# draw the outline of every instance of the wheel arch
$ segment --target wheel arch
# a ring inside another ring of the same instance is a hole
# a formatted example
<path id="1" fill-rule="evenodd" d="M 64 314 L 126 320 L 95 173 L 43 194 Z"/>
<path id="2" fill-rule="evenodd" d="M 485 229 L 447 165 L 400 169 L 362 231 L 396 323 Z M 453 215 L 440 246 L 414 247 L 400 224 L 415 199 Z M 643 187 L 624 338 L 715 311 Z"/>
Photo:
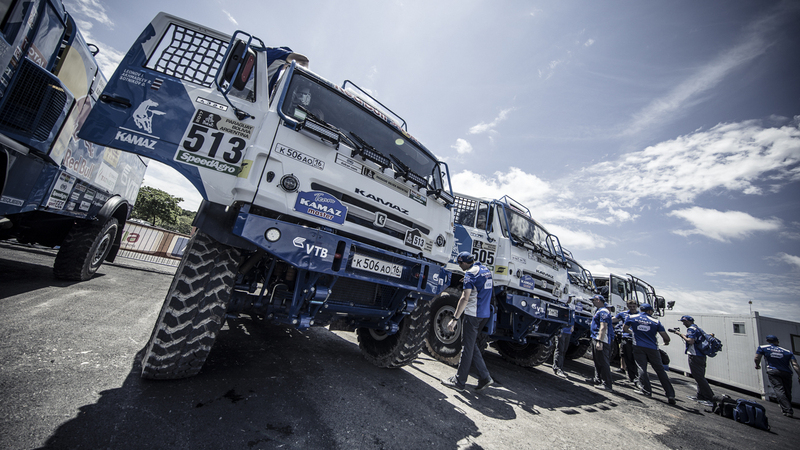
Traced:
<path id="1" fill-rule="evenodd" d="M 124 226 L 129 216 L 133 206 L 124 198 L 118 195 L 116 195 L 108 199 L 96 216 L 96 219 L 103 223 L 112 218 L 116 218 L 119 224 L 119 228 L 110 251 L 105 260 L 109 262 L 114 262 L 116 256 L 120 248 Z"/>

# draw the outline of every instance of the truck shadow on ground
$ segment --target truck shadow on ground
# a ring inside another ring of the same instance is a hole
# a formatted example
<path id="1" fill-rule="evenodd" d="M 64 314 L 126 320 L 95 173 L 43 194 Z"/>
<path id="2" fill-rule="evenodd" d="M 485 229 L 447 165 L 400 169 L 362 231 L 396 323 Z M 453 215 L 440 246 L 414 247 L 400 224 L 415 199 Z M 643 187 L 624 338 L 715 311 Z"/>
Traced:
<path id="1" fill-rule="evenodd" d="M 201 373 L 189 379 L 169 381 L 149 381 L 140 378 L 142 349 L 136 356 L 130 371 L 119 388 L 102 391 L 95 403 L 81 406 L 76 417 L 60 425 L 42 448 L 291 448 L 314 449 L 351 448 L 456 448 L 459 441 L 480 434 L 475 423 L 449 403 L 445 395 L 405 370 L 387 370 L 374 367 L 361 356 L 358 347 L 325 329 L 312 329 L 304 332 L 259 324 L 249 319 L 229 319 L 227 327 L 220 334 Z"/>
<path id="2" fill-rule="evenodd" d="M 80 282 L 56 279 L 53 274 L 53 265 L 56 250 L 34 248 L 18 244 L 13 244 L 2 243 L 0 247 L 0 299 L 17 295 L 46 287 L 68 287 Z M 24 262 L 12 259 L 14 251 L 23 251 L 32 255 L 36 255 L 36 259 L 42 261 L 36 263 Z M 95 277 L 104 277 L 103 273 L 95 273 Z"/>

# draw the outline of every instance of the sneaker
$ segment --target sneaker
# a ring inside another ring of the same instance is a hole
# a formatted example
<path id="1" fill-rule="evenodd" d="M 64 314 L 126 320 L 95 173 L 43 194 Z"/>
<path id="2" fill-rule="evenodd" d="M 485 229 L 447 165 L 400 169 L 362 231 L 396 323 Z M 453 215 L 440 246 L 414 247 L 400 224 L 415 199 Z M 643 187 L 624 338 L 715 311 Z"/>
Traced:
<path id="1" fill-rule="evenodd" d="M 481 392 L 487 388 L 494 384 L 494 380 L 491 377 L 484 381 L 479 381 L 479 382 L 476 388 L 475 387 L 476 392 Z"/>
<path id="2" fill-rule="evenodd" d="M 585 383 L 590 384 L 598 385 L 602 383 L 601 382 L 593 378 L 586 378 L 584 381 Z"/>
<path id="3" fill-rule="evenodd" d="M 568 379 L 568 377 L 566 373 L 561 370 L 557 370 L 553 372 L 556 376 L 564 379 Z"/>
<path id="4" fill-rule="evenodd" d="M 465 391 L 465 387 L 461 386 L 458 385 L 456 380 L 454 376 L 450 378 L 445 380 L 440 381 L 445 386 L 455 390 L 461 392 Z"/>
<path id="5" fill-rule="evenodd" d="M 638 394 L 648 397 L 652 397 L 652 394 L 641 389 L 636 388 L 634 392 L 635 392 Z"/>
<path id="6" fill-rule="evenodd" d="M 784 416 L 791 418 L 793 418 L 793 413 L 783 413 Z"/>
<path id="7" fill-rule="evenodd" d="M 668 404 L 671 405 L 676 405 L 676 401 L 675 398 L 668 398 Z"/>
<path id="8" fill-rule="evenodd" d="M 611 392 L 613 389 L 602 384 L 598 384 L 594 386 L 596 389 L 606 391 Z"/>
<path id="9" fill-rule="evenodd" d="M 691 396 L 687 396 L 687 398 L 691 400 L 696 402 L 699 401 L 697 397 L 693 396 L 689 395 Z"/>
<path id="10" fill-rule="evenodd" d="M 704 400 L 698 400 L 698 403 L 706 407 L 713 408 L 713 406 L 714 406 L 712 402 Z"/>

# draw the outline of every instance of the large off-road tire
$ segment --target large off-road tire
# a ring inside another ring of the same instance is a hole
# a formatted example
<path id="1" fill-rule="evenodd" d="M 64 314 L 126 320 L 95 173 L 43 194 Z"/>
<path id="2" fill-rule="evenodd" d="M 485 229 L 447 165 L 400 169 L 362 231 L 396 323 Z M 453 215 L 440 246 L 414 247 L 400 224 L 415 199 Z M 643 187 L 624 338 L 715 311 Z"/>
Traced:
<path id="1" fill-rule="evenodd" d="M 580 339 L 578 344 L 572 344 L 571 342 L 565 354 L 565 359 L 570 360 L 574 360 L 584 356 L 587 352 L 591 344 L 591 339 Z"/>
<path id="2" fill-rule="evenodd" d="M 113 246 L 116 236 L 119 231 L 119 224 L 116 218 L 111 218 L 104 222 L 78 222 L 73 225 L 62 243 L 55 259 L 53 272 L 55 277 L 60 279 L 78 281 L 85 281 L 91 278 L 102 264 Z"/>
<path id="3" fill-rule="evenodd" d="M 153 379 L 175 379 L 193 376 L 200 371 L 223 324 L 235 278 L 239 254 L 237 249 L 221 244 L 209 236 L 198 231 L 188 244 L 181 262 L 177 270 L 142 358 L 142 377 Z"/>
<path id="4" fill-rule="evenodd" d="M 455 366 L 459 363 L 462 346 L 462 330 L 461 323 L 458 324 L 453 332 L 447 331 L 447 325 L 453 317 L 458 303 L 459 297 L 456 291 L 448 289 L 447 291 L 434 298 L 431 304 L 430 314 L 431 318 L 430 323 L 426 335 L 426 347 L 431 356 L 438 360 L 447 364 Z"/>
<path id="5" fill-rule="evenodd" d="M 509 341 L 498 341 L 493 344 L 504 359 L 515 364 L 525 367 L 532 367 L 540 365 L 544 363 L 552 353 L 555 347 L 555 338 L 551 338 L 546 343 L 530 342 L 524 344 L 520 344 Z"/>
<path id="6" fill-rule="evenodd" d="M 394 334 L 389 334 L 369 328 L 358 328 L 356 331 L 361 352 L 366 359 L 375 365 L 382 368 L 397 368 L 409 364 L 417 357 L 423 346 L 425 335 L 430 319 L 430 300 L 419 300 L 414 310 L 400 322 L 398 331 Z"/>

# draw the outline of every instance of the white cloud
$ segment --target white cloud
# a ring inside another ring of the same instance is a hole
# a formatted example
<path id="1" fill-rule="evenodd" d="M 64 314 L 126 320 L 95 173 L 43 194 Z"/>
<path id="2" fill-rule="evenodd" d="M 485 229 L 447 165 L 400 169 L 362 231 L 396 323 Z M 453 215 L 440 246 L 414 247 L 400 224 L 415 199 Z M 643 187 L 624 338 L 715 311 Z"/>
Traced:
<path id="1" fill-rule="evenodd" d="M 460 155 L 472 153 L 473 149 L 470 143 L 464 139 L 458 138 L 455 144 L 450 147 L 454 148 Z"/>
<path id="2" fill-rule="evenodd" d="M 602 162 L 583 170 L 591 175 L 575 182 L 586 184 L 584 190 L 599 195 L 611 205 L 635 206 L 644 198 L 655 198 L 670 206 L 675 203 L 692 203 L 698 195 L 720 189 L 752 195 L 762 194 L 765 190 L 776 191 L 786 184 L 800 179 L 800 117 L 796 117 L 792 123 L 781 127 L 764 128 L 757 120 L 718 125 L 707 131 L 700 131 L 648 147 L 644 150 L 625 154 L 615 161 Z"/>
<path id="3" fill-rule="evenodd" d="M 777 260 L 790 265 L 795 270 L 800 270 L 800 257 L 793 255 L 788 254 L 784 252 L 782 252 L 776 255 Z"/>
<path id="4" fill-rule="evenodd" d="M 494 128 L 501 122 L 505 120 L 508 116 L 515 108 L 510 108 L 501 111 L 497 117 L 490 123 L 481 122 L 480 124 L 474 126 L 469 129 L 469 134 L 479 134 L 487 132 L 494 131 Z"/>
<path id="5" fill-rule="evenodd" d="M 589 47 L 593 45 L 595 42 L 595 40 L 590 38 L 583 44 L 585 47 Z"/>
<path id="6" fill-rule="evenodd" d="M 227 17 L 230 22 L 238 26 L 238 23 L 232 15 L 227 11 L 223 9 L 222 11 Z"/>
<path id="7" fill-rule="evenodd" d="M 512 166 L 507 173 L 495 172 L 494 177 L 488 177 L 466 170 L 452 176 L 453 185 L 458 187 L 460 193 L 483 198 L 498 199 L 506 195 L 518 201 L 532 210 L 535 205 L 541 204 L 544 199 L 551 196 L 552 190 L 549 184 L 536 176 L 525 172 Z"/>
<path id="8" fill-rule="evenodd" d="M 781 228 L 781 222 L 776 219 L 765 220 L 754 217 L 746 213 L 738 211 L 726 211 L 726 212 L 698 207 L 672 211 L 668 215 L 685 219 L 693 225 L 695 229 L 672 231 L 676 234 L 684 236 L 699 234 L 721 242 L 727 242 L 731 239 L 743 239 L 758 231 L 775 231 Z"/>
<path id="9" fill-rule="evenodd" d="M 113 29 L 115 23 L 109 18 L 103 5 L 99 0 L 73 0 L 71 1 L 65 2 L 69 12 L 74 15 L 83 15 L 94 21 Z M 90 24 L 88 28 L 92 28 Z M 86 28 L 82 27 L 82 31 Z"/>
<path id="10" fill-rule="evenodd" d="M 701 95 L 714 88 L 726 77 L 746 64 L 751 62 L 766 51 L 772 44 L 771 40 L 767 38 L 767 34 L 779 28 L 777 23 L 785 19 L 787 15 L 778 7 L 768 15 L 755 19 L 746 30 L 739 42 L 717 56 L 676 86 L 668 93 L 662 97 L 654 100 L 635 115 L 632 122 L 627 128 L 624 134 L 631 134 L 662 123 L 671 120 L 678 116 L 684 108 L 693 106 L 702 101 Z"/>

